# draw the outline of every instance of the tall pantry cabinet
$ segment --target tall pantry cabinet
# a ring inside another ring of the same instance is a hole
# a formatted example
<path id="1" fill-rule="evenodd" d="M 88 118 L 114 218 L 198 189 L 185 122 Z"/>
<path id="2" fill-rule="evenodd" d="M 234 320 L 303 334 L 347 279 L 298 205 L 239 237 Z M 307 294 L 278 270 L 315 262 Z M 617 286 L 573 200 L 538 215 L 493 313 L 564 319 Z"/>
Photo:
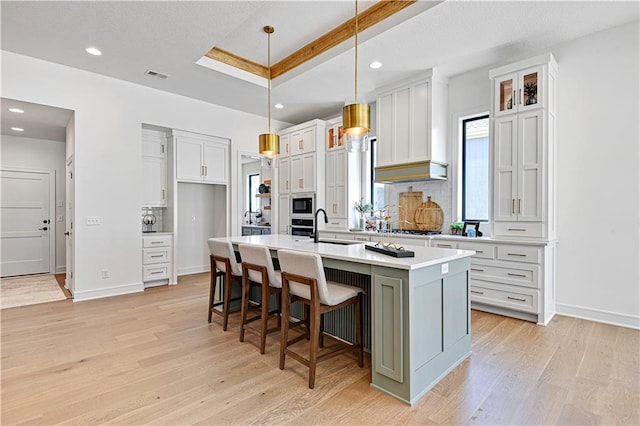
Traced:
<path id="1" fill-rule="evenodd" d="M 493 84 L 492 118 L 493 176 L 493 236 L 535 238 L 555 240 L 555 190 L 556 86 L 557 64 L 552 55 L 548 54 L 492 70 L 489 74 Z"/>

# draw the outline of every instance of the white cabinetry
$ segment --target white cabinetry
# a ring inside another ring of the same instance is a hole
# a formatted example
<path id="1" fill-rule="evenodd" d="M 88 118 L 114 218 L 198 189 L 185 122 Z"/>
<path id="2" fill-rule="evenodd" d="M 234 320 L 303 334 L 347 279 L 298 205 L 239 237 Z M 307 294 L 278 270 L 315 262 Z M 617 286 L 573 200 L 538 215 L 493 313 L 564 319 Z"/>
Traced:
<path id="1" fill-rule="evenodd" d="M 176 148 L 176 175 L 178 181 L 187 182 L 222 184 L 228 183 L 229 177 L 229 140 L 210 136 L 196 134 L 174 130 L 173 134 L 175 138 Z"/>
<path id="2" fill-rule="evenodd" d="M 326 162 L 325 197 L 326 201 L 325 208 L 329 221 L 324 227 L 328 229 L 345 230 L 356 228 L 358 218 L 353 207 L 360 198 L 360 178 L 361 166 L 359 153 L 348 152 L 343 144 L 338 143 L 338 131 L 342 121 L 338 121 L 329 129 Z"/>
<path id="3" fill-rule="evenodd" d="M 167 140 L 166 136 L 163 132 L 146 129 L 142 129 L 141 149 L 142 149 L 141 163 L 142 169 L 142 184 L 141 205 L 147 207 L 167 207 Z"/>
<path id="4" fill-rule="evenodd" d="M 501 241 L 457 238 L 433 237 L 431 247 L 452 248 L 477 251 L 471 260 L 470 279 L 471 308 L 536 322 L 541 325 L 546 325 L 555 314 L 555 242 L 528 243 L 511 241 Z"/>
<path id="5" fill-rule="evenodd" d="M 433 70 L 429 70 L 422 77 L 380 89 L 377 94 L 377 162 L 376 166 L 384 166 L 425 161 L 446 162 L 447 96 L 447 80 L 436 75 Z"/>
<path id="6" fill-rule="evenodd" d="M 556 62 L 551 54 L 496 69 L 489 72 L 493 82 L 492 148 L 493 152 L 493 236 L 526 237 L 549 239 L 555 239 L 555 113 Z"/>
<path id="7" fill-rule="evenodd" d="M 169 234 L 160 234 L 152 236 L 144 235 L 142 239 L 143 250 L 142 257 L 143 280 L 145 288 L 150 287 L 167 284 L 171 282 L 173 274 L 172 262 L 173 252 L 173 237 Z"/>
<path id="8" fill-rule="evenodd" d="M 324 152 L 325 122 L 321 120 L 313 120 L 290 128 L 280 131 L 280 154 L 277 172 L 278 176 L 277 180 L 278 184 L 273 192 L 278 195 L 277 220 L 277 228 L 279 233 L 288 233 L 290 223 L 290 198 L 281 195 L 300 193 L 314 193 L 317 207 L 324 207 L 325 199 L 324 191 L 325 171 L 325 156 Z"/>

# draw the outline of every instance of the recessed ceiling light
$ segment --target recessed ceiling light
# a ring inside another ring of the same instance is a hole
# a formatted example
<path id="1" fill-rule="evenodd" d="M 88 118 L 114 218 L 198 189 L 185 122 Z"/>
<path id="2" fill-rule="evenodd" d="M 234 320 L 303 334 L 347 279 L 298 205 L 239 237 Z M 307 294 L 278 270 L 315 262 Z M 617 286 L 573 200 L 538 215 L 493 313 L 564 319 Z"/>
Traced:
<path id="1" fill-rule="evenodd" d="M 15 127 L 11 127 L 11 130 L 19 132 L 23 132 L 24 130 L 23 128 Z"/>
<path id="2" fill-rule="evenodd" d="M 18 113 L 24 113 L 24 110 L 17 108 L 9 108 L 10 113 L 11 112 Z"/>
<path id="3" fill-rule="evenodd" d="M 99 56 L 102 55 L 102 52 L 98 49 L 95 47 L 88 47 L 87 49 L 86 47 L 86 52 L 90 54 L 95 56 Z"/>
<path id="4" fill-rule="evenodd" d="M 277 109 L 283 109 L 284 107 L 284 105 L 279 103 L 277 104 L 276 104 L 273 106 Z"/>
<path id="5" fill-rule="evenodd" d="M 373 69 L 377 69 L 381 67 L 382 65 L 382 63 L 378 61 L 373 61 L 375 62 L 370 63 L 369 67 Z"/>

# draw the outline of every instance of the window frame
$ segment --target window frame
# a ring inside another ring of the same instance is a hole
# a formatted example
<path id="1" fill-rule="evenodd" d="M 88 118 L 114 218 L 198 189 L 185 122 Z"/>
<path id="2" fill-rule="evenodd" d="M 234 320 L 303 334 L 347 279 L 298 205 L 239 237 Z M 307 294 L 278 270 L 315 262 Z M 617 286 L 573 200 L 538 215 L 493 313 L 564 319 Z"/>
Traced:
<path id="1" fill-rule="evenodd" d="M 247 175 L 248 185 L 248 209 L 250 213 L 252 213 L 256 212 L 260 204 L 257 202 L 256 198 L 253 193 L 254 191 L 253 192 L 252 178 L 257 176 L 258 178 L 260 177 L 260 173 L 250 173 Z M 254 205 L 255 202 L 256 206 L 256 209 L 253 209 Z"/>
<path id="2" fill-rule="evenodd" d="M 460 159 L 461 169 L 461 186 L 460 184 L 461 192 L 461 217 L 462 221 L 473 222 L 488 223 L 490 220 L 491 187 L 490 169 L 491 167 L 491 145 L 490 130 L 488 137 L 488 153 L 487 176 L 489 181 L 488 188 L 488 205 L 487 218 L 483 219 L 467 217 L 466 214 L 466 160 L 466 140 L 467 128 L 466 124 L 470 122 L 486 119 L 490 120 L 490 116 L 487 112 L 469 116 L 461 119 L 461 155 Z M 489 127 L 491 125 L 489 120 Z"/>

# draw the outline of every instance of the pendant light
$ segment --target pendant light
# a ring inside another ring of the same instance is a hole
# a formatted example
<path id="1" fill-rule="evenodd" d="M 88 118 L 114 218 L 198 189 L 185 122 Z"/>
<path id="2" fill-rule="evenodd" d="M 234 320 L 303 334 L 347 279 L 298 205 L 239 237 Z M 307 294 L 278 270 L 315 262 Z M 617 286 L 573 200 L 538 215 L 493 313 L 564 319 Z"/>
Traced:
<path id="1" fill-rule="evenodd" d="M 363 152 L 367 150 L 367 143 L 368 133 L 370 129 L 370 108 L 368 104 L 364 104 L 358 103 L 358 2 L 355 0 L 355 94 L 354 103 L 343 106 L 343 126 L 347 149 L 352 152 Z"/>
<path id="2" fill-rule="evenodd" d="M 279 135 L 271 132 L 270 122 L 271 84 L 270 48 L 270 37 L 274 30 L 273 26 L 265 26 L 263 29 L 268 38 L 268 132 L 259 135 L 259 150 L 260 154 L 271 157 L 279 154 Z"/>

